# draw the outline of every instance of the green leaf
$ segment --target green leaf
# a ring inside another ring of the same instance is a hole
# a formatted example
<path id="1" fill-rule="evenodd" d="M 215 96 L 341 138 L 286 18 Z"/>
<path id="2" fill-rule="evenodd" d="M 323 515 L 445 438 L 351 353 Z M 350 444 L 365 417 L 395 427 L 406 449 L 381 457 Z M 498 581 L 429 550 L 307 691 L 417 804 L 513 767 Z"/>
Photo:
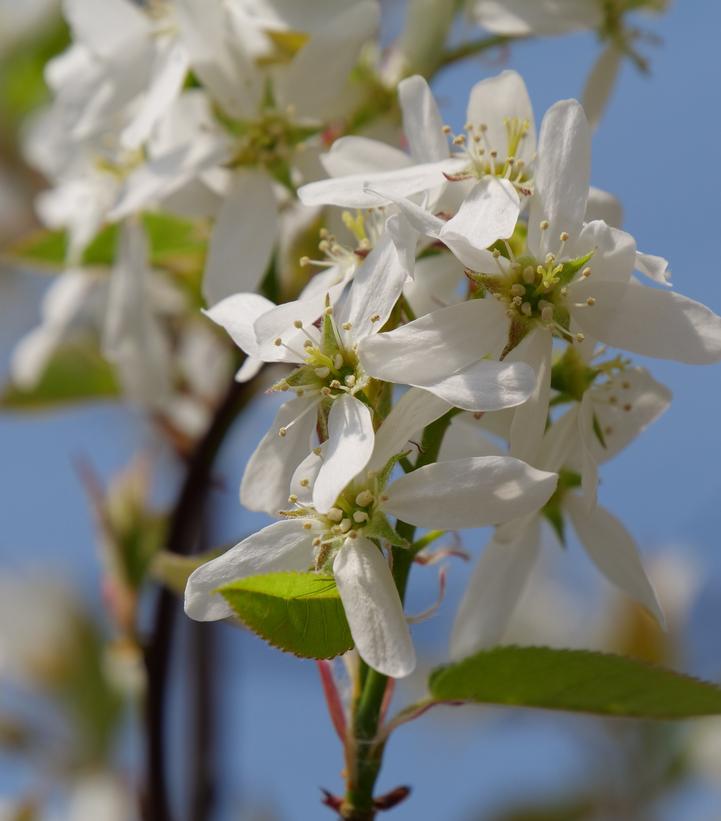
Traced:
<path id="1" fill-rule="evenodd" d="M 648 719 L 679 719 L 721 714 L 721 688 L 679 673 L 620 656 L 580 650 L 559 650 L 543 647 L 502 646 L 481 652 L 458 663 L 436 669 L 431 675 L 429 685 L 432 698 L 437 701 L 463 701 L 476 703 L 539 708 Z"/>
<path id="2" fill-rule="evenodd" d="M 241 579 L 219 589 L 238 617 L 246 626 L 273 646 L 301 657 L 323 659 L 340 655 L 353 647 L 353 642 L 338 591 L 332 576 L 309 573 L 274 573 Z"/>
<path id="3" fill-rule="evenodd" d="M 90 345 L 75 343 L 58 348 L 48 363 L 37 385 L 28 389 L 10 384 L 5 387 L 0 394 L 0 410 L 42 410 L 65 404 L 84 401 L 115 398 L 120 394 L 119 387 L 112 366 L 104 360 L 98 351 Z"/>

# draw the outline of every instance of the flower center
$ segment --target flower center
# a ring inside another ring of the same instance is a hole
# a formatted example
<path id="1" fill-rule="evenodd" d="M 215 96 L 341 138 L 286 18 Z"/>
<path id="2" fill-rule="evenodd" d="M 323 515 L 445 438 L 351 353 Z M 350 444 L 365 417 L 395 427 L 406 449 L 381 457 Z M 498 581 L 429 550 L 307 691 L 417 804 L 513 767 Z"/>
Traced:
<path id="1" fill-rule="evenodd" d="M 293 326 L 307 335 L 302 352 L 292 349 L 279 338 L 275 340 L 276 346 L 284 346 L 303 359 L 305 364 L 295 369 L 290 375 L 274 385 L 272 390 L 294 390 L 298 396 L 317 395 L 333 400 L 347 393 L 353 395 L 363 389 L 370 380 L 360 367 L 356 351 L 345 346 L 329 305 L 325 310 L 321 321 L 320 334 L 313 325 L 314 333 L 309 332 L 298 319 Z M 346 323 L 343 330 L 350 330 L 350 324 Z"/>
<path id="2" fill-rule="evenodd" d="M 578 275 L 585 279 L 591 275 L 592 269 L 587 265 L 594 252 L 572 259 L 564 255 L 569 236 L 567 232 L 561 232 L 560 244 L 556 253 L 549 253 L 541 260 L 529 254 L 516 256 L 508 242 L 503 243 L 506 256 L 497 248 L 492 252 L 499 269 L 499 274 L 469 273 L 469 277 L 481 287 L 480 296 L 487 292 L 506 304 L 509 317 L 515 322 L 525 325 L 541 324 L 563 339 L 580 342 L 584 339 L 583 333 L 570 333 L 570 317 L 568 299 L 568 286 Z M 596 300 L 589 295 L 584 302 L 573 307 L 592 307 Z M 542 230 L 548 230 L 548 224 L 545 220 L 541 225 Z"/>
<path id="3" fill-rule="evenodd" d="M 449 126 L 444 126 L 444 133 L 452 137 L 453 145 L 461 147 L 469 161 L 468 169 L 456 177 L 462 180 L 470 176 L 480 179 L 489 175 L 509 180 L 520 194 L 528 196 L 532 195 L 532 176 L 523 159 L 519 159 L 518 155 L 523 143 L 527 138 L 530 127 L 529 121 L 514 117 L 504 118 L 505 136 L 505 145 L 496 146 L 492 145 L 488 136 L 488 126 L 484 123 L 479 124 L 467 123 L 464 128 L 464 133 L 453 135 Z M 454 175 L 449 179 L 457 179 Z"/>

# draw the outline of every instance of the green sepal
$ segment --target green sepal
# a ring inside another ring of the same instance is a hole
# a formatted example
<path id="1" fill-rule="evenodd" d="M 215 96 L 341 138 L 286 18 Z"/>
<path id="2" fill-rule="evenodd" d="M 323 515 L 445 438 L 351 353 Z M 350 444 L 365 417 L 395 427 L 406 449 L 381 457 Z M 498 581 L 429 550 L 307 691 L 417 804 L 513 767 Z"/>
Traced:
<path id="1" fill-rule="evenodd" d="M 592 428 L 595 435 L 601 445 L 605 449 L 607 449 L 607 445 L 605 439 L 599 420 L 595 412 L 594 411 L 592 421 Z"/>
<path id="2" fill-rule="evenodd" d="M 340 351 L 334 328 L 334 321 L 332 316 L 324 313 L 322 318 L 321 327 L 321 351 L 326 355 L 332 358 Z"/>
<path id="3" fill-rule="evenodd" d="M 562 469 L 560 471 L 556 490 L 553 495 L 541 510 L 542 514 L 550 524 L 557 536 L 562 546 L 566 548 L 565 520 L 563 514 L 563 500 L 567 491 L 581 486 L 582 480 L 581 476 L 573 471 Z"/>
<path id="4" fill-rule="evenodd" d="M 501 646 L 480 652 L 457 663 L 438 668 L 430 675 L 429 688 L 432 699 L 439 702 L 462 702 L 548 709 L 645 719 L 671 720 L 721 714 L 721 687 L 676 672 L 622 656 L 581 650 L 561 650 L 544 647 Z"/>
<path id="5" fill-rule="evenodd" d="M 353 641 L 339 594 L 333 576 L 313 573 L 286 572 L 254 576 L 238 580 L 220 588 L 220 592 L 243 624 L 273 646 L 304 658 L 328 659 L 344 653 L 353 648 Z"/>
<path id="6" fill-rule="evenodd" d="M 397 532 L 390 524 L 386 516 L 381 510 L 376 510 L 367 524 L 363 526 L 363 536 L 372 539 L 379 539 L 387 541 L 394 546 L 406 548 L 410 547 L 409 542 L 397 533 Z"/>
<path id="7" fill-rule="evenodd" d="M 572 400 L 580 402 L 584 394 L 591 386 L 599 373 L 597 369 L 589 367 L 574 346 L 568 346 L 562 356 L 553 364 L 551 376 L 551 387 L 562 399 L 556 398 L 556 402 Z"/>
<path id="8" fill-rule="evenodd" d="M 74 343 L 61 346 L 54 352 L 36 385 L 30 388 L 23 388 L 11 383 L 5 386 L 0 393 L 0 410 L 46 410 L 62 405 L 80 402 L 113 399 L 121 394 L 113 368 L 91 344 Z"/>
<path id="9" fill-rule="evenodd" d="M 562 263 L 562 269 L 558 274 L 558 279 L 561 285 L 567 285 L 571 282 L 578 272 L 584 268 L 594 255 L 594 250 L 581 257 Z"/>
<path id="10" fill-rule="evenodd" d="M 396 454 L 389 459 L 379 473 L 377 478 L 379 491 L 386 487 L 386 485 L 395 466 L 399 462 L 411 452 L 409 451 L 404 451 L 403 453 Z"/>

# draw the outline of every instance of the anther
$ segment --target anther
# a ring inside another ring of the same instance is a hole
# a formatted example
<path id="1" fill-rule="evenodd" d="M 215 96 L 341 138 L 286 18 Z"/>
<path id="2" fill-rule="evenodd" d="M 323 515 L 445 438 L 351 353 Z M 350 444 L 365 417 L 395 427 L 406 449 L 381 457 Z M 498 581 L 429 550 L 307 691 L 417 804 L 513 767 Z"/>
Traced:
<path id="1" fill-rule="evenodd" d="M 560 241 L 563 242 L 567 242 L 569 238 L 569 236 L 568 232 L 563 231 L 560 235 Z"/>
<path id="2" fill-rule="evenodd" d="M 553 308 L 550 304 L 541 309 L 541 318 L 542 322 L 547 323 L 553 322 L 554 318 L 554 313 Z"/>
<path id="3" fill-rule="evenodd" d="M 550 226 L 549 220 L 545 220 L 545 219 L 540 222 L 540 229 L 543 231 L 547 230 Z"/>
<path id="4" fill-rule="evenodd" d="M 302 329 L 303 327 L 303 322 L 300 320 L 295 320 L 293 324 L 296 329 Z"/>
<path id="5" fill-rule="evenodd" d="M 584 341 L 585 340 L 585 336 L 583 333 L 579 332 L 575 334 L 575 338 L 576 342 L 580 343 Z"/>
<path id="6" fill-rule="evenodd" d="M 452 130 L 450 126 L 446 124 L 442 126 L 442 132 L 446 135 L 452 134 Z"/>
<path id="7" fill-rule="evenodd" d="M 283 343 L 281 338 L 279 337 L 274 340 L 274 345 L 278 347 L 282 346 Z"/>
<path id="8" fill-rule="evenodd" d="M 343 519 L 343 510 L 334 507 L 329 510 L 327 514 L 327 518 L 331 521 L 338 523 Z"/>
<path id="9" fill-rule="evenodd" d="M 312 523 L 310 522 L 304 522 L 303 524 L 303 528 L 306 530 L 310 530 L 312 527 Z"/>
<path id="10" fill-rule="evenodd" d="M 315 347 L 313 342 L 309 339 L 308 339 L 304 341 L 303 346 L 306 349 L 310 349 L 314 347 Z"/>
<path id="11" fill-rule="evenodd" d="M 330 368 L 326 366 L 322 367 L 319 367 L 314 370 L 315 375 L 320 378 L 324 379 L 328 377 L 330 373 Z"/>
<path id="12" fill-rule="evenodd" d="M 353 515 L 353 520 L 357 523 L 362 523 L 367 522 L 369 518 L 367 513 L 363 511 L 355 511 Z"/>
<path id="13" fill-rule="evenodd" d="M 374 496 L 367 488 L 358 494 L 355 499 L 355 503 L 361 507 L 366 507 L 374 501 Z"/>
<path id="14" fill-rule="evenodd" d="M 352 328 L 352 323 L 350 322 L 345 322 L 341 325 L 342 329 L 346 331 L 350 331 Z"/>
<path id="15" fill-rule="evenodd" d="M 525 293 L 525 288 L 520 283 L 516 283 L 511 287 L 510 292 L 512 296 L 523 296 Z"/>
<path id="16" fill-rule="evenodd" d="M 310 482 L 311 481 L 307 478 L 303 478 L 305 479 L 301 479 L 299 483 L 301 487 L 305 488 L 309 486 Z"/>
<path id="17" fill-rule="evenodd" d="M 333 314 L 333 308 L 332 306 L 329 306 L 325 307 L 323 312 L 325 316 L 332 316 Z"/>
<path id="18" fill-rule="evenodd" d="M 307 256 L 302 256 L 299 261 L 299 265 L 302 267 L 306 267 L 310 265 L 311 259 Z"/>
<path id="19" fill-rule="evenodd" d="M 376 313 L 370 317 L 370 321 L 373 323 L 378 322 L 380 319 L 380 315 Z"/>
<path id="20" fill-rule="evenodd" d="M 521 306 L 521 312 L 526 316 L 531 316 L 533 311 L 531 304 L 528 302 L 524 302 Z"/>
<path id="21" fill-rule="evenodd" d="M 298 499 L 297 495 L 293 494 L 291 494 L 288 499 L 289 504 L 295 504 L 298 500 Z"/>
<path id="22" fill-rule="evenodd" d="M 340 523 L 340 531 L 343 533 L 347 533 L 352 527 L 352 521 L 348 518 L 344 518 Z"/>
<path id="23" fill-rule="evenodd" d="M 287 429 L 286 427 L 283 427 L 279 428 L 278 433 L 281 438 L 285 437 L 287 434 Z"/>
<path id="24" fill-rule="evenodd" d="M 592 271 L 591 267 L 586 267 L 581 273 L 581 277 L 587 278 L 591 275 Z"/>
<path id="25" fill-rule="evenodd" d="M 532 284 L 535 282 L 536 274 L 535 269 L 531 266 L 527 266 L 523 272 L 523 280 L 528 284 Z"/>
<path id="26" fill-rule="evenodd" d="M 354 374 L 350 374 L 345 377 L 344 381 L 347 387 L 352 388 L 354 387 L 356 382 L 356 378 Z"/>
<path id="27" fill-rule="evenodd" d="M 632 406 L 630 403 L 626 403 L 623 407 L 624 411 L 628 411 L 627 412 L 632 410 Z"/>
<path id="28" fill-rule="evenodd" d="M 593 297 L 591 296 L 586 299 L 586 305 L 591 306 L 595 305 L 596 301 L 597 300 Z"/>
<path id="29" fill-rule="evenodd" d="M 336 370 L 339 370 L 343 365 L 343 358 L 340 353 L 336 353 L 333 357 L 333 365 Z"/>

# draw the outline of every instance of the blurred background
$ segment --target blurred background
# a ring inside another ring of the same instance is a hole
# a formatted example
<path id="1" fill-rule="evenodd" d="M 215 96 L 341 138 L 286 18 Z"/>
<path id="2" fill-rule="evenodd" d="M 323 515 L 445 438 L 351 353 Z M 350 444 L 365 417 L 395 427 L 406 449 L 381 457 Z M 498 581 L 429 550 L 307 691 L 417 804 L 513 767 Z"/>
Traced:
<path id="1" fill-rule="evenodd" d="M 143 415 L 110 400 L 30 413 L 0 412 L 2 526 L 0 536 L 0 819 L 35 818 L 33 806 L 43 804 L 43 818 L 133 818 L 124 796 L 139 782 L 143 752 L 138 709 L 138 657 L 121 638 L 103 582 L 107 557 L 89 484 L 102 488 L 124 470 L 128 487 L 149 481 L 155 509 L 170 505 L 182 476 L 173 453 Z M 676 726 L 572 717 L 541 712 L 443 708 L 400 730 L 389 745 L 379 791 L 411 783 L 413 798 L 393 811 L 396 819 L 452 819 L 456 821 L 529 821 L 601 818 L 712 821 L 721 818 L 721 724 L 710 720 Z M 671 409 L 603 471 L 599 498 L 637 537 L 669 618 L 669 632 L 660 634 L 635 607 L 600 580 L 573 539 L 564 553 L 550 544 L 514 618 L 508 641 L 619 650 L 669 664 L 680 670 L 718 681 L 721 677 L 721 370 L 650 361 L 642 363 L 674 393 Z M 677 0 L 665 15 L 645 21 L 650 72 L 647 76 L 626 65 L 594 143 L 593 183 L 617 195 L 624 207 L 624 224 L 645 251 L 669 258 L 676 288 L 721 313 L 721 270 L 716 212 L 719 184 L 718 150 L 721 5 L 700 0 Z M 303 819 L 331 817 L 319 804 L 321 788 L 341 792 L 341 748 L 328 719 L 315 664 L 280 654 L 249 633 L 224 625 L 203 625 L 200 641 L 212 658 L 212 679 L 205 684 L 216 706 L 216 719 L 189 738 L 186 718 L 193 695 L 186 672 L 197 658 L 182 618 L 169 696 L 173 791 L 181 817 L 192 817 L 182 798 L 188 780 L 188 744 L 215 775 L 213 819 Z M 26 167 L 18 144 L 25 119 L 45 98 L 41 66 L 64 47 L 67 37 L 54 2 L 0 0 L 0 243 L 11 243 L 35 228 L 32 201 L 44 182 Z M 468 91 L 476 81 L 508 65 L 526 79 L 538 119 L 555 100 L 578 96 L 599 48 L 595 36 L 582 33 L 504 48 L 441 73 L 433 86 L 447 122 L 462 129 Z M 267 521 L 241 509 L 237 492 L 244 465 L 275 412 L 276 398 L 260 394 L 233 429 L 219 458 L 205 536 L 208 547 L 233 542 Z M 17 339 L 35 325 L 49 276 L 5 263 L 0 271 L 0 369 L 6 377 L 10 352 Z M 436 617 L 413 628 L 421 660 L 419 671 L 397 689 L 399 702 L 422 690 L 428 669 L 446 660 L 451 619 L 469 571 L 461 560 L 449 561 L 447 596 Z M 419 613 L 435 601 L 438 589 L 436 568 L 417 570 L 407 609 Z M 63 786 L 74 755 L 105 763 L 85 775 L 82 790 Z M 389 43 L 402 24 L 403 2 L 384 3 L 385 40 Z M 465 533 L 463 547 L 476 556 L 489 534 Z M 88 693 L 64 697 L 62 690 L 78 674 L 87 682 Z M 138 463 L 128 468 L 137 453 L 147 454 L 152 471 Z M 140 613 L 150 615 L 153 603 L 142 601 Z"/>

